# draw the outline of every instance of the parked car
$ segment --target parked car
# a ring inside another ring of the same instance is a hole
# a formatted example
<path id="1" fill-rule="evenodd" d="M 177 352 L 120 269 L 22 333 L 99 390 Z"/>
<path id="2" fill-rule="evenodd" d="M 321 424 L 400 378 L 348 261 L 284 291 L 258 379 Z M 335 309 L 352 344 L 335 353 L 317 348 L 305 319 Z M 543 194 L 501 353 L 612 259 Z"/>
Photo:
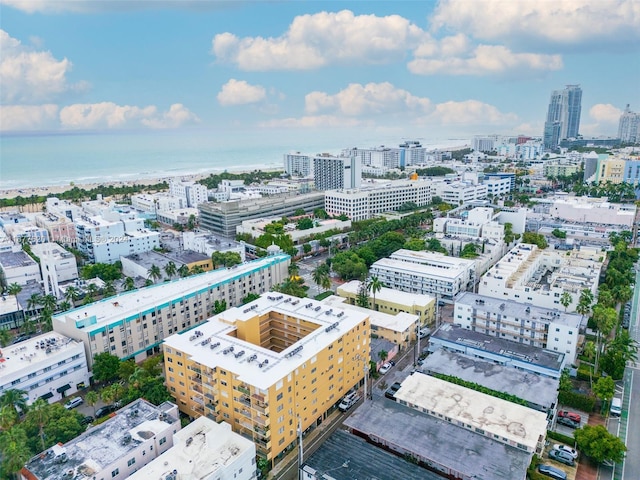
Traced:
<path id="1" fill-rule="evenodd" d="M 346 395 L 342 400 L 338 406 L 338 409 L 343 412 L 345 412 L 350 408 L 357 403 L 360 398 L 357 392 L 353 392 L 351 393 Z"/>
<path id="2" fill-rule="evenodd" d="M 114 405 L 105 405 L 97 410 L 96 413 L 96 418 L 99 418 L 107 415 L 117 410 L 117 407 Z"/>
<path id="3" fill-rule="evenodd" d="M 390 399 L 395 399 L 395 393 L 399 390 L 401 386 L 401 382 L 395 382 L 394 384 L 385 391 L 385 397 L 389 398 Z"/>
<path id="4" fill-rule="evenodd" d="M 573 428 L 579 428 L 580 426 L 580 422 L 577 422 L 567 417 L 559 417 L 557 421 L 558 424 L 564 425 Z"/>
<path id="5" fill-rule="evenodd" d="M 581 415 L 578 414 L 573 412 L 562 410 L 558 412 L 558 418 L 568 418 L 576 422 L 580 423 L 581 421 Z"/>
<path id="6" fill-rule="evenodd" d="M 70 400 L 64 405 L 65 409 L 69 410 L 77 407 L 82 404 L 83 404 L 83 400 L 81 397 L 77 397 Z"/>
<path id="7" fill-rule="evenodd" d="M 83 425 L 87 425 L 93 422 L 94 421 L 94 417 L 90 416 L 85 416 L 80 420 L 80 424 Z"/>
<path id="8" fill-rule="evenodd" d="M 619 417 L 621 416 L 622 408 L 622 401 L 620 398 L 614 397 L 611 402 L 610 409 L 610 415 L 615 417 Z"/>
<path id="9" fill-rule="evenodd" d="M 377 371 L 381 374 L 386 374 L 392 367 L 391 363 L 386 362 L 388 363 L 383 364 L 383 366 Z"/>
<path id="10" fill-rule="evenodd" d="M 567 453 L 573 457 L 571 458 L 577 459 L 579 454 L 578 455 L 578 451 L 568 446 L 561 444 L 556 444 L 553 446 L 553 450 L 557 450 L 566 452 Z"/>
<path id="11" fill-rule="evenodd" d="M 542 474 L 549 477 L 553 478 L 555 480 L 567 480 L 567 475 L 564 471 L 552 466 L 544 464 L 540 464 L 538 467 L 538 471 Z"/>
<path id="12" fill-rule="evenodd" d="M 574 466 L 574 457 L 570 454 L 562 450 L 551 449 L 548 454 L 549 458 L 559 462 L 570 466 Z"/>

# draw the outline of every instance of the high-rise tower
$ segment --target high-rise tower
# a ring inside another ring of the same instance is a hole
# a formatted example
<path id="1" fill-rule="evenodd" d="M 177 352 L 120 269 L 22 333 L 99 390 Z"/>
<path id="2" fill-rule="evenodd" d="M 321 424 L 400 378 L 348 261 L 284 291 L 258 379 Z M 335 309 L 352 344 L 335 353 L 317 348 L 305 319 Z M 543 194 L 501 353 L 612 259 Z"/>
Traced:
<path id="1" fill-rule="evenodd" d="M 625 110 L 620 118 L 619 125 L 618 136 L 623 143 L 636 143 L 640 142 L 640 113 L 632 112 L 628 103 Z"/>
<path id="2" fill-rule="evenodd" d="M 581 110 L 581 103 L 582 91 L 579 85 L 567 85 L 565 89 L 553 91 L 550 99 L 547 117 L 544 128 L 543 141 L 546 149 L 555 149 L 562 140 L 568 138 L 576 138 L 579 134 L 579 129 Z"/>

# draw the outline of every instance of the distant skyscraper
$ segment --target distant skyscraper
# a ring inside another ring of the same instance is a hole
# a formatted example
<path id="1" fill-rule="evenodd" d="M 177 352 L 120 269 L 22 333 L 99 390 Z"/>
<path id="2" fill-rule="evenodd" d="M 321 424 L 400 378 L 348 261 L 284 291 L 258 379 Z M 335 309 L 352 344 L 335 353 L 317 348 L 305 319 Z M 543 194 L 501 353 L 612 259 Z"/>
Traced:
<path id="1" fill-rule="evenodd" d="M 579 135 L 579 129 L 581 110 L 581 101 L 582 91 L 579 85 L 567 85 L 566 89 L 553 91 L 550 99 L 547 117 L 544 128 L 543 141 L 546 149 L 555 149 L 562 139 L 575 138 Z"/>
<path id="2" fill-rule="evenodd" d="M 640 143 L 640 114 L 630 111 L 630 107 L 628 103 L 623 114 L 621 115 L 619 123 L 618 138 L 624 143 Z"/>
<path id="3" fill-rule="evenodd" d="M 358 188 L 361 186 L 362 172 L 362 166 L 361 161 L 354 156 L 348 157 L 335 157 L 328 155 L 322 155 L 313 157 L 314 179 L 315 187 L 319 190 L 337 190 Z"/>

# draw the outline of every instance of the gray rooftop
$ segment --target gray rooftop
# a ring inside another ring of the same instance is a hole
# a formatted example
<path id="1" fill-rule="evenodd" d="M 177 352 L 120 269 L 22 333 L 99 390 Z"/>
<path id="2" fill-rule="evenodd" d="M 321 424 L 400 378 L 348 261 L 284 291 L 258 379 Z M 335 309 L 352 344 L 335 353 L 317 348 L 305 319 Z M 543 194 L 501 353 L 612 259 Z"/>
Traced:
<path id="1" fill-rule="evenodd" d="M 21 250 L 16 252 L 4 252 L 0 253 L 0 263 L 3 268 L 17 268 L 26 266 L 35 265 L 36 263 L 28 254 Z"/>
<path id="2" fill-rule="evenodd" d="M 564 354 L 544 349 L 521 343 L 511 341 L 488 335 L 473 331 L 454 325 L 447 324 L 438 329 L 431 337 L 480 349 L 492 353 L 519 360 L 550 369 L 556 370 L 560 370 L 563 364 Z"/>
<path id="3" fill-rule="evenodd" d="M 546 323 L 553 323 L 579 329 L 582 321 L 582 316 L 576 313 L 567 313 L 558 309 L 551 309 L 537 306 L 530 303 L 524 303 L 481 295 L 470 292 L 461 292 L 455 299 L 456 305 L 462 305 L 474 308 L 478 310 L 492 312 L 498 312 L 511 318 L 526 319 L 533 321 L 540 321 Z"/>
<path id="4" fill-rule="evenodd" d="M 559 381 L 550 377 L 539 375 L 514 368 L 500 365 L 461 353 L 438 349 L 427 357 L 424 361 L 422 369 L 425 373 L 437 373 L 454 376 L 464 380 L 476 383 L 493 390 L 514 395 L 534 405 L 540 406 L 546 409 L 556 402 Z"/>
<path id="5" fill-rule="evenodd" d="M 344 425 L 353 430 L 381 438 L 386 442 L 396 445 L 414 454 L 448 466 L 470 477 L 489 480 L 514 479 L 524 479 L 532 454 L 469 431 L 440 419 L 427 415 L 382 397 L 382 399 L 366 402 L 356 410 L 345 420 Z M 384 478 L 384 472 L 379 472 L 380 478 Z M 392 475 L 386 478 L 403 478 Z"/>
<path id="6" fill-rule="evenodd" d="M 91 478 L 136 448 L 147 439 L 165 430 L 178 419 L 168 415 L 163 420 L 159 420 L 159 414 L 175 409 L 175 405 L 166 402 L 157 407 L 140 398 L 120 410 L 107 421 L 90 429 L 62 446 L 56 445 L 32 458 L 25 466 L 38 480 L 56 480 L 66 478 L 65 474 L 71 470 L 78 474 Z M 63 463 L 58 460 L 63 452 L 66 459 Z M 128 433 L 130 436 L 128 441 L 123 440 Z"/>
<path id="7" fill-rule="evenodd" d="M 320 448 L 307 459 L 304 464 L 309 471 L 315 470 L 318 478 L 325 478 L 320 475 L 327 475 L 334 480 L 355 480 L 393 478 L 411 480 L 443 480 L 440 476 L 371 444 L 363 439 L 342 430 L 337 430 L 322 444 Z"/>
<path id="8" fill-rule="evenodd" d="M 178 262 L 186 264 L 205 261 L 210 259 L 210 257 L 202 253 L 197 252 L 190 250 L 184 250 L 179 252 L 170 252 L 164 255 L 171 260 L 177 263 Z"/>

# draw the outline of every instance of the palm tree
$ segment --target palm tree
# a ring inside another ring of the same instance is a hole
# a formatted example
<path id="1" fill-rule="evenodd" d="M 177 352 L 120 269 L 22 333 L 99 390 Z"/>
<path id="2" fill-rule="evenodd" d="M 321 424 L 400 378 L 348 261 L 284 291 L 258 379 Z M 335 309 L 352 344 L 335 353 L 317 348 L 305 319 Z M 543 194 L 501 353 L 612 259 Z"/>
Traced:
<path id="1" fill-rule="evenodd" d="M 376 298 L 376 293 L 380 291 L 383 286 L 383 283 L 379 280 L 377 276 L 373 276 L 370 280 L 369 285 L 371 289 L 373 298 L 373 309 L 377 311 Z"/>
<path id="2" fill-rule="evenodd" d="M 33 419 L 34 423 L 38 425 L 39 430 L 39 434 L 41 442 L 41 450 L 44 451 L 46 447 L 45 443 L 44 426 L 48 423 L 49 419 L 49 405 L 47 401 L 39 397 L 31 406 L 27 415 L 28 417 Z"/>
<path id="3" fill-rule="evenodd" d="M 0 406 L 0 430 L 7 430 L 17 423 L 18 417 L 16 411 L 14 407 L 10 405 Z"/>
<path id="4" fill-rule="evenodd" d="M 106 387 L 102 389 L 100 393 L 100 397 L 104 403 L 109 404 L 113 403 L 114 397 L 114 393 L 112 389 L 108 387 Z"/>
<path id="5" fill-rule="evenodd" d="M 87 393 L 85 397 L 85 401 L 87 404 L 93 408 L 93 414 L 95 418 L 96 410 L 95 405 L 96 405 L 99 399 L 98 393 L 92 390 Z"/>
<path id="6" fill-rule="evenodd" d="M 19 294 L 22 290 L 22 288 L 19 284 L 14 282 L 10 284 L 7 288 L 7 293 L 10 295 L 15 295 Z"/>
<path id="7" fill-rule="evenodd" d="M 164 270 L 166 274 L 169 278 L 170 280 L 177 272 L 177 268 L 174 262 L 170 261 L 165 265 Z"/>
<path id="8" fill-rule="evenodd" d="M 126 277 L 124 281 L 124 290 L 126 291 L 130 291 L 134 289 L 135 289 L 135 283 L 133 278 L 131 277 Z"/>
<path id="9" fill-rule="evenodd" d="M 94 283 L 90 283 L 87 288 L 87 293 L 84 300 L 84 304 L 88 304 L 94 302 L 95 300 L 95 296 L 96 296 L 98 292 L 98 288 Z"/>
<path id="10" fill-rule="evenodd" d="M 298 276 L 299 272 L 299 267 L 296 262 L 292 261 L 288 267 L 288 273 L 290 277 L 294 277 Z"/>
<path id="11" fill-rule="evenodd" d="M 27 445 L 27 437 L 24 429 L 18 426 L 14 426 L 3 433 L 2 437 L 3 443 L 2 454 L 3 452 L 2 470 L 11 478 L 19 478 L 17 472 L 28 462 L 32 455 Z"/>
<path id="12" fill-rule="evenodd" d="M 599 361 L 602 350 L 603 337 L 606 338 L 613 328 L 617 320 L 617 313 L 615 309 L 610 307 L 604 307 L 598 304 L 593 308 L 593 319 L 596 325 L 597 334 L 596 339 L 595 371 L 598 372 Z"/>
<path id="13" fill-rule="evenodd" d="M 17 389 L 9 389 L 4 392 L 0 397 L 0 407 L 5 406 L 12 406 L 16 411 L 20 415 L 26 412 L 28 408 L 27 405 L 28 394 L 25 391 Z"/>
<path id="14" fill-rule="evenodd" d="M 155 282 L 156 281 L 162 277 L 162 274 L 160 269 L 158 266 L 154 264 L 149 268 L 148 273 L 149 277 Z"/>
<path id="15" fill-rule="evenodd" d="M 203 269 L 202 265 L 196 265 L 190 270 L 190 274 L 193 275 L 204 273 L 204 267 Z"/>
<path id="16" fill-rule="evenodd" d="M 190 272 L 188 267 L 186 264 L 182 264 L 178 269 L 178 275 L 182 278 L 188 277 L 190 274 Z"/>
<path id="17" fill-rule="evenodd" d="M 317 266 L 312 273 L 313 281 L 317 284 L 318 288 L 325 288 L 326 282 L 329 278 L 328 266 L 324 263 Z M 330 288 L 331 283 L 330 280 L 328 283 Z"/>
<path id="18" fill-rule="evenodd" d="M 46 294 L 42 299 L 42 304 L 44 309 L 47 309 L 53 312 L 56 310 L 57 304 L 57 299 L 54 295 L 50 294 Z"/>
<path id="19" fill-rule="evenodd" d="M 570 293 L 566 291 L 564 291 L 561 296 L 560 298 L 560 302 L 564 307 L 566 312 L 568 307 L 573 301 L 573 299 Z"/>
<path id="20" fill-rule="evenodd" d="M 65 291 L 65 299 L 70 302 L 73 307 L 75 307 L 75 302 L 78 298 L 80 294 L 80 292 L 78 288 L 73 286 L 69 286 Z"/>
<path id="21" fill-rule="evenodd" d="M 36 293 L 34 293 L 28 298 L 27 303 L 27 309 L 30 310 L 35 310 L 42 302 L 42 296 Z"/>
<path id="22" fill-rule="evenodd" d="M 9 344 L 11 340 L 11 336 L 8 330 L 4 329 L 0 329 L 0 346 L 5 347 Z"/>
<path id="23" fill-rule="evenodd" d="M 583 289 L 581 292 L 576 310 L 580 315 L 584 316 L 588 315 L 591 310 L 592 305 L 594 300 L 594 296 L 592 292 L 587 289 Z"/>
<path id="24" fill-rule="evenodd" d="M 106 282 L 104 287 L 103 288 L 103 298 L 107 298 L 115 295 L 117 292 L 114 283 L 110 280 Z"/>
<path id="25" fill-rule="evenodd" d="M 614 349 L 615 351 L 619 353 L 626 363 L 630 361 L 634 362 L 637 361 L 638 347 L 638 342 L 629 335 L 628 331 L 624 330 L 609 344 L 608 350 Z"/>

